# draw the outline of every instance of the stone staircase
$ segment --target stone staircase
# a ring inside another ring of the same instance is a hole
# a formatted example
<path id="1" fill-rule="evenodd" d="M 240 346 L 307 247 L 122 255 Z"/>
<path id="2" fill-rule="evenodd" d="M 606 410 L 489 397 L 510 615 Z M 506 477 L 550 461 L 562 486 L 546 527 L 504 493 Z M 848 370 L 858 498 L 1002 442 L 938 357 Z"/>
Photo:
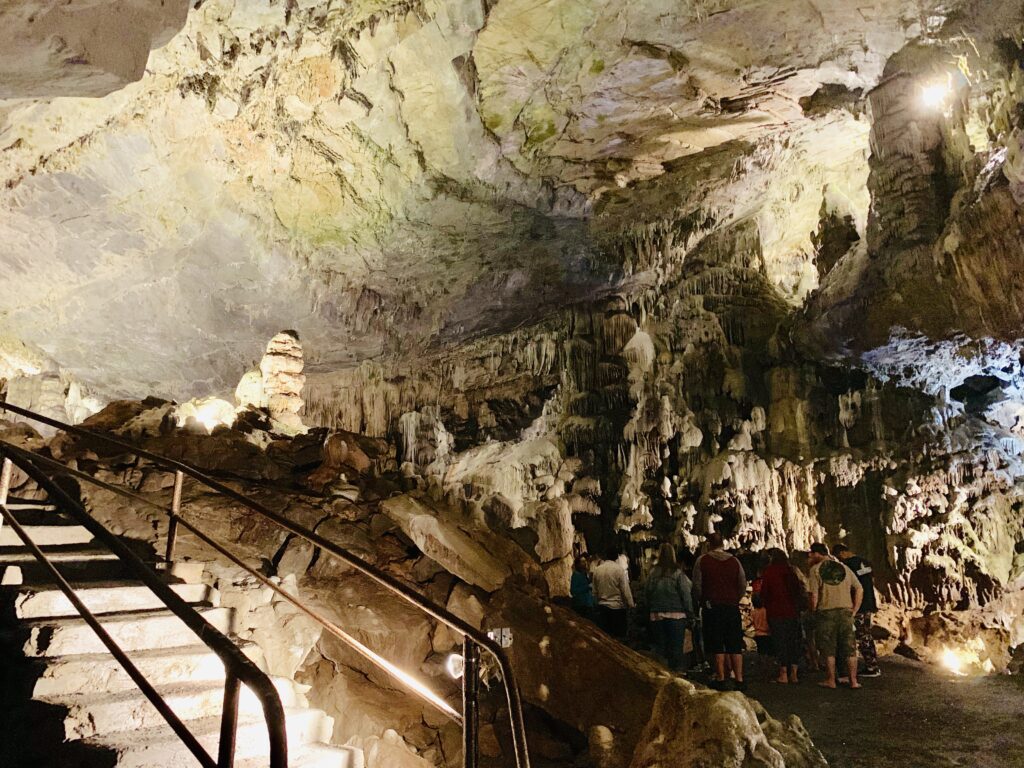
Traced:
<path id="1" fill-rule="evenodd" d="M 8 525 L 0 530 L 0 763 L 5 768 L 187 768 L 199 764 L 76 611 Z M 220 660 L 142 584 L 129 578 L 118 558 L 95 544 L 88 530 L 72 524 L 51 508 L 32 503 L 7 506 L 75 588 L 77 594 L 205 748 L 216 758 L 225 672 Z M 322 711 L 308 707 L 302 687 L 287 679 L 273 680 L 286 710 L 290 768 L 363 768 L 363 754 L 357 749 L 328 746 L 334 720 Z M 183 563 L 163 574 L 173 590 L 223 633 L 231 635 L 233 611 L 219 606 L 218 591 L 201 582 L 202 567 Z M 267 731 L 258 700 L 243 686 L 240 704 L 235 766 L 239 768 L 266 768 L 268 749 Z M 239 643 L 247 655 L 261 665 L 263 656 L 254 644 Z"/>

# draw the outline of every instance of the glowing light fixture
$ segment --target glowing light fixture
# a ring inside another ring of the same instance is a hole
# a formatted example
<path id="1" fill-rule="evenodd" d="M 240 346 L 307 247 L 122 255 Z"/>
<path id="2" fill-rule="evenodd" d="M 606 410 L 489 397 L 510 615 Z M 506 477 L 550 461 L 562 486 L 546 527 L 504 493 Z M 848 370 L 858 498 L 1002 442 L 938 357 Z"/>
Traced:
<path id="1" fill-rule="evenodd" d="M 948 74 L 945 78 L 939 79 L 923 84 L 920 89 L 920 96 L 921 104 L 926 108 L 932 110 L 939 110 L 944 108 L 949 101 L 953 93 L 953 87 L 951 78 Z"/>
<path id="2" fill-rule="evenodd" d="M 465 666 L 465 661 L 463 656 L 456 653 L 452 653 L 447 658 L 445 662 L 445 668 L 450 677 L 457 680 L 463 677 Z"/>
<path id="3" fill-rule="evenodd" d="M 943 666 L 949 671 L 958 676 L 966 676 L 964 669 L 963 651 L 959 652 L 945 646 L 942 652 L 940 659 Z"/>
<path id="4" fill-rule="evenodd" d="M 995 669 L 991 659 L 982 657 L 987 655 L 984 642 L 979 638 L 974 638 L 961 648 L 951 648 L 945 645 L 939 657 L 940 663 L 950 672 L 957 676 L 981 675 L 994 673 Z"/>

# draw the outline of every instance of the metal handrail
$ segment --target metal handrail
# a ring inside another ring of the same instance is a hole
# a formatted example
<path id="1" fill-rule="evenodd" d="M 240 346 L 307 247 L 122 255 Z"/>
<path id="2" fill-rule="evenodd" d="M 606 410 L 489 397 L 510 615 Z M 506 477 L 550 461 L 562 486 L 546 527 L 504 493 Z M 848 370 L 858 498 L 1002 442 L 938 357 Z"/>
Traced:
<path id="1" fill-rule="evenodd" d="M 91 484 L 127 499 L 149 507 L 169 517 L 172 527 L 181 526 L 259 581 L 358 652 L 362 656 L 391 674 L 398 682 L 460 724 L 463 716 L 437 695 L 399 670 L 328 619 L 311 608 L 243 560 L 209 535 L 173 510 L 180 509 L 180 484 L 176 481 L 171 510 L 138 494 L 94 477 L 49 458 L 35 454 L 29 454 L 32 461 L 69 476 Z M 167 562 L 171 561 L 172 543 L 169 539 Z M 0 440 L 0 446 L 11 445 L 5 441 Z"/>
<path id="2" fill-rule="evenodd" d="M 400 598 L 464 637 L 463 714 L 464 767 L 475 768 L 477 764 L 477 729 L 479 650 L 488 652 L 495 661 L 502 676 L 509 713 L 516 768 L 530 768 L 530 764 L 521 696 L 510 660 L 503 647 L 492 638 L 444 608 L 435 604 L 396 578 L 345 549 L 212 478 L 189 464 L 161 455 L 99 432 L 65 423 L 1 401 L 0 408 L 68 433 L 100 441 L 147 459 L 159 467 L 176 473 L 175 494 L 180 501 L 180 475 L 187 475 L 214 491 L 235 501 L 280 527 L 348 565 Z M 291 595 L 287 599 L 332 631 L 342 630 L 298 603 Z M 367 656 L 371 662 L 392 674 L 392 670 L 382 663 L 383 659 Z M 173 509 L 172 522 L 183 524 L 182 518 Z M 168 541 L 169 551 L 173 549 L 173 541 Z"/>
<path id="3" fill-rule="evenodd" d="M 1 440 L 2 468 L 0 484 L 0 514 L 33 555 L 44 567 L 73 606 L 193 755 L 204 768 L 231 768 L 234 763 L 240 686 L 245 683 L 261 704 L 268 730 L 270 768 L 287 768 L 287 737 L 284 712 L 279 695 L 270 679 L 231 641 L 208 622 L 154 573 L 141 558 L 85 511 L 84 507 L 49 478 L 33 461 L 34 455 Z M 49 497 L 59 509 L 69 515 L 114 553 L 161 602 L 211 649 L 224 664 L 226 675 L 217 760 L 213 759 L 109 634 L 48 557 L 35 543 L 6 506 L 12 465 L 17 467 L 47 491 Z"/>

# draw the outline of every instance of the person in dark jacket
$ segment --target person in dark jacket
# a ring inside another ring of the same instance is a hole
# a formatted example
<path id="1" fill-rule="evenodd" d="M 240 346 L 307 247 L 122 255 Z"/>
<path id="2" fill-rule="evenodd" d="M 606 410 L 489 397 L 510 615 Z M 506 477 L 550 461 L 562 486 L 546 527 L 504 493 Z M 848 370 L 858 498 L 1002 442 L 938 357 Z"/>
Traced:
<path id="1" fill-rule="evenodd" d="M 802 651 L 800 616 L 801 607 L 806 601 L 806 594 L 803 585 L 789 561 L 788 555 L 782 549 L 774 548 L 769 550 L 770 563 L 762 572 L 761 601 L 767 613 L 768 622 L 774 642 L 774 648 L 779 664 L 777 682 L 781 684 L 798 684 L 798 665 Z"/>
<path id="2" fill-rule="evenodd" d="M 726 656 L 730 657 L 736 688 L 741 691 L 746 689 L 743 674 L 743 653 L 745 646 L 742 620 L 739 604 L 746 592 L 747 584 L 745 573 L 738 559 L 724 551 L 723 537 L 717 532 L 708 535 L 708 551 L 698 559 L 694 569 L 693 590 L 699 597 L 702 613 L 705 653 L 714 656 L 715 674 L 710 686 L 723 690 L 728 684 L 726 677 Z"/>
<path id="3" fill-rule="evenodd" d="M 693 611 L 690 580 L 679 568 L 673 546 L 667 543 L 661 546 L 657 562 L 650 575 L 645 586 L 645 596 L 650 616 L 650 625 L 655 648 L 659 655 L 667 660 L 670 669 L 677 671 L 682 669 L 684 655 L 683 650 L 686 628 Z"/>
<path id="4" fill-rule="evenodd" d="M 593 621 L 596 616 L 596 601 L 593 592 L 589 570 L 589 564 L 586 556 L 580 555 L 575 559 L 570 584 L 570 592 L 573 609 L 582 616 Z"/>
<path id="5" fill-rule="evenodd" d="M 882 674 L 878 663 L 877 650 L 874 637 L 872 633 L 873 615 L 878 610 L 873 582 L 873 570 L 871 564 L 863 558 L 857 555 L 845 544 L 838 544 L 833 547 L 832 554 L 855 573 L 863 588 L 864 596 L 861 605 L 854 618 L 855 624 L 855 633 L 859 652 L 864 668 L 858 675 L 862 677 L 877 677 Z"/>

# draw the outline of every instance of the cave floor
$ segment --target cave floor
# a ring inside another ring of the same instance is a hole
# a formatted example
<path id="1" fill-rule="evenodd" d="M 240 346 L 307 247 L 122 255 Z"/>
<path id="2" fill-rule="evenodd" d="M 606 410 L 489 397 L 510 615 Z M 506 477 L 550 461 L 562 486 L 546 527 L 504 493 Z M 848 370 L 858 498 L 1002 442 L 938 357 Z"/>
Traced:
<path id="1" fill-rule="evenodd" d="M 750 696 L 759 700 L 776 719 L 797 714 L 833 768 L 1024 768 L 1024 679 L 1020 676 L 996 676 L 985 678 L 958 678 L 898 657 L 882 659 L 882 677 L 864 680 L 862 690 L 825 690 L 816 684 L 823 676 L 812 673 L 805 676 L 799 686 L 770 685 L 755 673 L 748 676 Z"/>

